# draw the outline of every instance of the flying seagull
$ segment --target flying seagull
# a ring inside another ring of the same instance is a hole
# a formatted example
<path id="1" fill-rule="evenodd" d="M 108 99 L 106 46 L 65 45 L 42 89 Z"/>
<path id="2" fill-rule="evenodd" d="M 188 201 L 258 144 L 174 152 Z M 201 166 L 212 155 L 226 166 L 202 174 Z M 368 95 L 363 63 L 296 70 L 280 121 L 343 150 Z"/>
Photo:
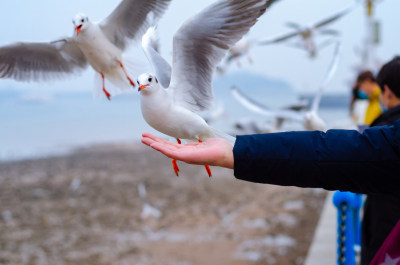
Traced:
<path id="1" fill-rule="evenodd" d="M 331 62 L 328 70 L 323 81 L 318 90 L 312 102 L 310 110 L 300 113 L 296 110 L 286 109 L 272 110 L 260 103 L 249 97 L 243 92 L 236 88 L 233 88 L 231 91 L 234 97 L 245 107 L 250 110 L 254 112 L 259 113 L 265 116 L 275 118 L 279 120 L 291 120 L 299 122 L 308 130 L 318 130 L 325 131 L 327 128 L 326 124 L 323 120 L 318 114 L 318 111 L 322 95 L 325 89 L 329 83 L 332 79 L 337 69 L 339 62 L 341 51 L 341 45 L 338 41 L 335 46 L 334 55 Z"/>
<path id="2" fill-rule="evenodd" d="M 335 14 L 315 23 L 308 25 L 301 25 L 294 22 L 289 22 L 285 24 L 294 30 L 293 32 L 273 38 L 270 38 L 258 41 L 258 45 L 264 45 L 280 43 L 296 37 L 300 37 L 300 42 L 291 46 L 306 50 L 311 58 L 316 57 L 318 50 L 323 48 L 327 46 L 332 43 L 336 43 L 336 38 L 339 34 L 339 32 L 335 30 L 326 28 L 327 26 L 343 17 L 354 10 L 359 4 L 355 2 L 349 7 Z M 322 35 L 329 35 L 335 38 L 323 42 L 320 44 L 316 44 L 315 37 L 317 34 Z"/>
<path id="3" fill-rule="evenodd" d="M 0 78 L 10 78 L 20 81 L 39 81 L 54 78 L 58 78 L 84 70 L 89 63 L 102 79 L 102 90 L 108 99 L 115 94 L 136 85 L 128 74 L 122 58 L 123 53 L 131 40 L 141 37 L 147 28 L 164 13 L 171 0 L 123 0 L 111 14 L 101 22 L 91 22 L 85 14 L 81 13 L 74 16 L 73 23 L 75 28 L 73 36 L 49 42 L 33 43 L 20 42 L 6 46 L 0 47 Z M 105 78 L 118 88 L 113 91 L 108 91 L 105 87 Z"/>
<path id="4" fill-rule="evenodd" d="M 292 22 L 287 23 L 287 26 L 295 30 L 287 34 L 276 37 L 262 39 L 245 37 L 236 43 L 229 51 L 226 57 L 218 68 L 219 74 L 224 74 L 228 69 L 232 62 L 236 62 L 239 67 L 241 67 L 240 58 L 246 56 L 249 62 L 254 62 L 249 53 L 252 48 L 259 46 L 282 43 L 286 43 L 288 40 L 299 38 L 299 41 L 290 45 L 290 46 L 306 50 L 310 58 L 314 58 L 317 56 L 317 52 L 330 45 L 336 42 L 339 32 L 325 27 L 327 26 L 343 17 L 355 9 L 358 4 L 356 2 L 349 7 L 337 13 L 311 25 L 302 25 Z M 315 38 L 317 34 L 331 36 L 333 37 L 317 44 Z"/>
<path id="5" fill-rule="evenodd" d="M 147 45 L 146 34 L 142 41 L 145 52 L 155 68 L 156 74 L 144 73 L 137 78 L 141 97 L 141 108 L 143 116 L 147 123 L 155 129 L 169 136 L 176 138 L 179 144 L 181 139 L 201 142 L 212 137 L 227 137 L 227 135 L 219 132 L 208 125 L 198 112 L 211 109 L 214 99 L 212 87 L 212 77 L 217 65 L 222 59 L 230 48 L 256 23 L 258 19 L 275 0 L 250 0 L 246 1 L 236 0 L 219 0 L 190 19 L 175 33 L 173 43 L 173 60 L 172 69 L 164 66 L 169 64 L 152 49 Z M 178 175 L 179 169 L 175 160 L 173 160 L 173 167 L 176 175 Z M 206 165 L 207 172 L 210 177 L 212 172 Z M 168 79 L 168 71 L 171 71 L 170 83 Z M 159 79 L 158 77 L 166 78 L 166 80 Z M 163 86 L 169 83 L 168 87 Z"/>

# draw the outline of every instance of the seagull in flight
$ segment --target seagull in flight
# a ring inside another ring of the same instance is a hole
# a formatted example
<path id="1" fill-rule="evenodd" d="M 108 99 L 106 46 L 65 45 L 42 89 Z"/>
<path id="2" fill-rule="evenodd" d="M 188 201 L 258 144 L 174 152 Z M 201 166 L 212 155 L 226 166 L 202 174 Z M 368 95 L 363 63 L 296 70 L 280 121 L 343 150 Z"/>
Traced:
<path id="1" fill-rule="evenodd" d="M 326 124 L 322 118 L 318 115 L 318 111 L 323 92 L 329 83 L 332 79 L 338 67 L 341 51 L 341 46 L 340 42 L 337 42 L 334 51 L 334 55 L 331 62 L 327 72 L 321 85 L 320 86 L 318 91 L 313 99 L 310 110 L 300 113 L 296 110 L 286 109 L 272 110 L 260 103 L 249 97 L 243 92 L 236 88 L 233 88 L 231 91 L 236 100 L 248 109 L 254 112 L 259 113 L 265 116 L 274 118 L 281 121 L 286 120 L 291 120 L 299 122 L 308 130 L 316 130 L 325 131 L 327 128 Z"/>
<path id="2" fill-rule="evenodd" d="M 148 45 L 147 34 L 142 38 L 142 45 L 147 56 L 151 61 L 156 74 L 144 73 L 138 77 L 142 114 L 147 123 L 155 129 L 177 139 L 179 145 L 182 139 L 195 142 L 201 142 L 213 137 L 224 137 L 233 142 L 235 139 L 210 127 L 198 113 L 202 111 L 208 110 L 212 107 L 214 99 L 212 87 L 212 79 L 218 63 L 222 60 L 228 50 L 256 23 L 258 19 L 275 0 L 219 0 L 190 19 L 175 33 L 173 41 L 173 61 L 172 69 L 165 60 Z M 172 161 L 174 172 L 178 176 L 179 168 L 175 160 Z M 207 174 L 211 177 L 211 169 L 206 165 Z"/>
<path id="3" fill-rule="evenodd" d="M 283 43 L 289 40 L 300 37 L 300 41 L 290 45 L 293 47 L 306 50 L 310 58 L 315 58 L 318 51 L 332 44 L 336 43 L 339 32 L 325 27 L 338 20 L 355 9 L 358 4 L 356 2 L 349 7 L 337 13 L 311 25 L 302 25 L 292 22 L 287 23 L 287 26 L 295 30 L 287 34 L 276 37 L 263 39 L 244 37 L 233 46 L 229 51 L 226 57 L 218 68 L 218 72 L 222 75 L 226 73 L 232 62 L 236 62 L 239 68 L 241 67 L 240 58 L 246 56 L 249 62 L 253 64 L 253 60 L 250 56 L 250 51 L 253 47 L 274 44 Z M 332 36 L 334 37 L 317 44 L 315 38 L 316 34 Z"/>
<path id="4" fill-rule="evenodd" d="M 324 48 L 332 43 L 336 43 L 336 38 L 339 34 L 339 32 L 335 30 L 326 28 L 327 26 L 343 17 L 354 10 L 358 3 L 355 2 L 349 7 L 335 14 L 315 23 L 307 25 L 301 25 L 294 22 L 289 22 L 285 25 L 295 30 L 285 35 L 266 39 L 257 41 L 257 45 L 266 45 L 280 43 L 300 36 L 300 42 L 294 44 L 293 47 L 301 48 L 307 51 L 310 58 L 315 58 L 318 50 Z M 333 36 L 333 39 L 330 39 L 319 44 L 316 43 L 315 38 L 316 34 L 324 35 Z"/>
<path id="5" fill-rule="evenodd" d="M 73 36 L 49 42 L 31 43 L 20 42 L 6 46 L 0 47 L 0 78 L 10 78 L 20 81 L 39 81 L 54 78 L 58 78 L 84 70 L 89 64 L 102 77 L 102 90 L 108 99 L 113 95 L 137 85 L 128 74 L 123 61 L 122 56 L 130 41 L 141 37 L 147 28 L 164 13 L 171 0 L 123 0 L 111 14 L 100 22 L 92 22 L 87 15 L 80 13 L 73 18 L 74 30 Z M 105 78 L 117 87 L 114 91 L 108 91 L 105 86 Z"/>

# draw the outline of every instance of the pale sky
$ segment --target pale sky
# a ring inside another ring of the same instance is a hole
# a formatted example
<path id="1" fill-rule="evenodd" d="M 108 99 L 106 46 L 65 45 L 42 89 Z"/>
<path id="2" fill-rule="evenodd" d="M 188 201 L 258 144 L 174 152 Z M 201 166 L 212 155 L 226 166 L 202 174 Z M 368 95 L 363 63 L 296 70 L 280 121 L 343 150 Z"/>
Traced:
<path id="1" fill-rule="evenodd" d="M 49 41 L 71 35 L 73 31 L 72 19 L 77 12 L 85 12 L 92 21 L 98 21 L 104 18 L 119 4 L 120 0 L 88 0 L 84 1 L 72 0 L 65 1 L 43 0 L 2 0 L 2 5 L 0 11 L 0 45 L 4 45 L 19 41 Z M 274 45 L 254 48 L 250 53 L 254 61 L 252 65 L 243 60 L 243 68 L 232 67 L 232 71 L 249 71 L 269 77 L 284 79 L 295 89 L 300 92 L 311 92 L 317 88 L 325 73 L 332 55 L 333 46 L 322 50 L 316 59 L 310 60 L 304 51 L 292 48 L 285 45 Z M 250 38 L 262 38 L 290 32 L 289 28 L 285 27 L 284 23 L 290 21 L 305 24 L 310 24 L 336 13 L 349 6 L 350 0 L 279 0 L 260 20 L 253 28 L 249 34 Z M 338 92 L 346 92 L 349 88 L 347 82 L 353 79 L 355 74 L 351 68 L 361 62 L 354 51 L 365 40 L 365 8 L 360 6 L 354 11 L 328 27 L 340 31 L 343 45 L 343 54 L 339 69 L 327 91 L 331 93 Z M 214 2 L 213 0 L 173 0 L 171 5 L 159 23 L 159 33 L 162 47 L 162 55 L 171 62 L 172 36 L 182 23 L 203 8 Z M 398 12 L 400 8 L 400 0 L 383 0 L 376 6 L 376 16 L 381 22 L 381 36 L 382 42 L 377 51 L 378 58 L 384 62 L 391 59 L 395 55 L 400 53 L 400 44 Z M 63 80 L 43 83 L 23 83 L 0 79 L 0 89 L 5 89 L 11 87 L 22 90 L 46 92 L 67 91 L 74 91 L 93 88 L 93 82 L 94 70 L 88 68 L 82 75 Z M 135 55 L 131 48 L 128 52 L 131 58 Z"/>

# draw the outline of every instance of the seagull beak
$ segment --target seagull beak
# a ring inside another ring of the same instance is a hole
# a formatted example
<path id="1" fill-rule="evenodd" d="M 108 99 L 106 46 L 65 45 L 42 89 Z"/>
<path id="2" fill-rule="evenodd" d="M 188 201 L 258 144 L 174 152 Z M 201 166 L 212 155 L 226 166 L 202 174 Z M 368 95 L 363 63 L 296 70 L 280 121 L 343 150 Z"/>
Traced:
<path id="1" fill-rule="evenodd" d="M 78 36 L 81 30 L 82 26 L 82 25 L 77 26 L 75 27 L 76 33 Z"/>
<path id="2" fill-rule="evenodd" d="M 138 89 L 138 93 L 139 92 L 146 88 L 148 85 L 140 85 Z"/>

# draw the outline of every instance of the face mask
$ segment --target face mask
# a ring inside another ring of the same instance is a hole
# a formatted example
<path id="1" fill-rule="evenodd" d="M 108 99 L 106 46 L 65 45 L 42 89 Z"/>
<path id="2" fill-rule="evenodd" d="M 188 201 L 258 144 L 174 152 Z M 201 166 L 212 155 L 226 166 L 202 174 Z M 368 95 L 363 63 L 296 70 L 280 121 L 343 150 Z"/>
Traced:
<path id="1" fill-rule="evenodd" d="M 364 91 L 358 90 L 357 93 L 358 98 L 361 99 L 368 99 L 369 97 L 368 96 Z"/>
<path id="2" fill-rule="evenodd" d="M 381 99 L 379 101 L 380 107 L 384 113 L 385 112 L 389 109 L 388 108 L 384 106 Z"/>

